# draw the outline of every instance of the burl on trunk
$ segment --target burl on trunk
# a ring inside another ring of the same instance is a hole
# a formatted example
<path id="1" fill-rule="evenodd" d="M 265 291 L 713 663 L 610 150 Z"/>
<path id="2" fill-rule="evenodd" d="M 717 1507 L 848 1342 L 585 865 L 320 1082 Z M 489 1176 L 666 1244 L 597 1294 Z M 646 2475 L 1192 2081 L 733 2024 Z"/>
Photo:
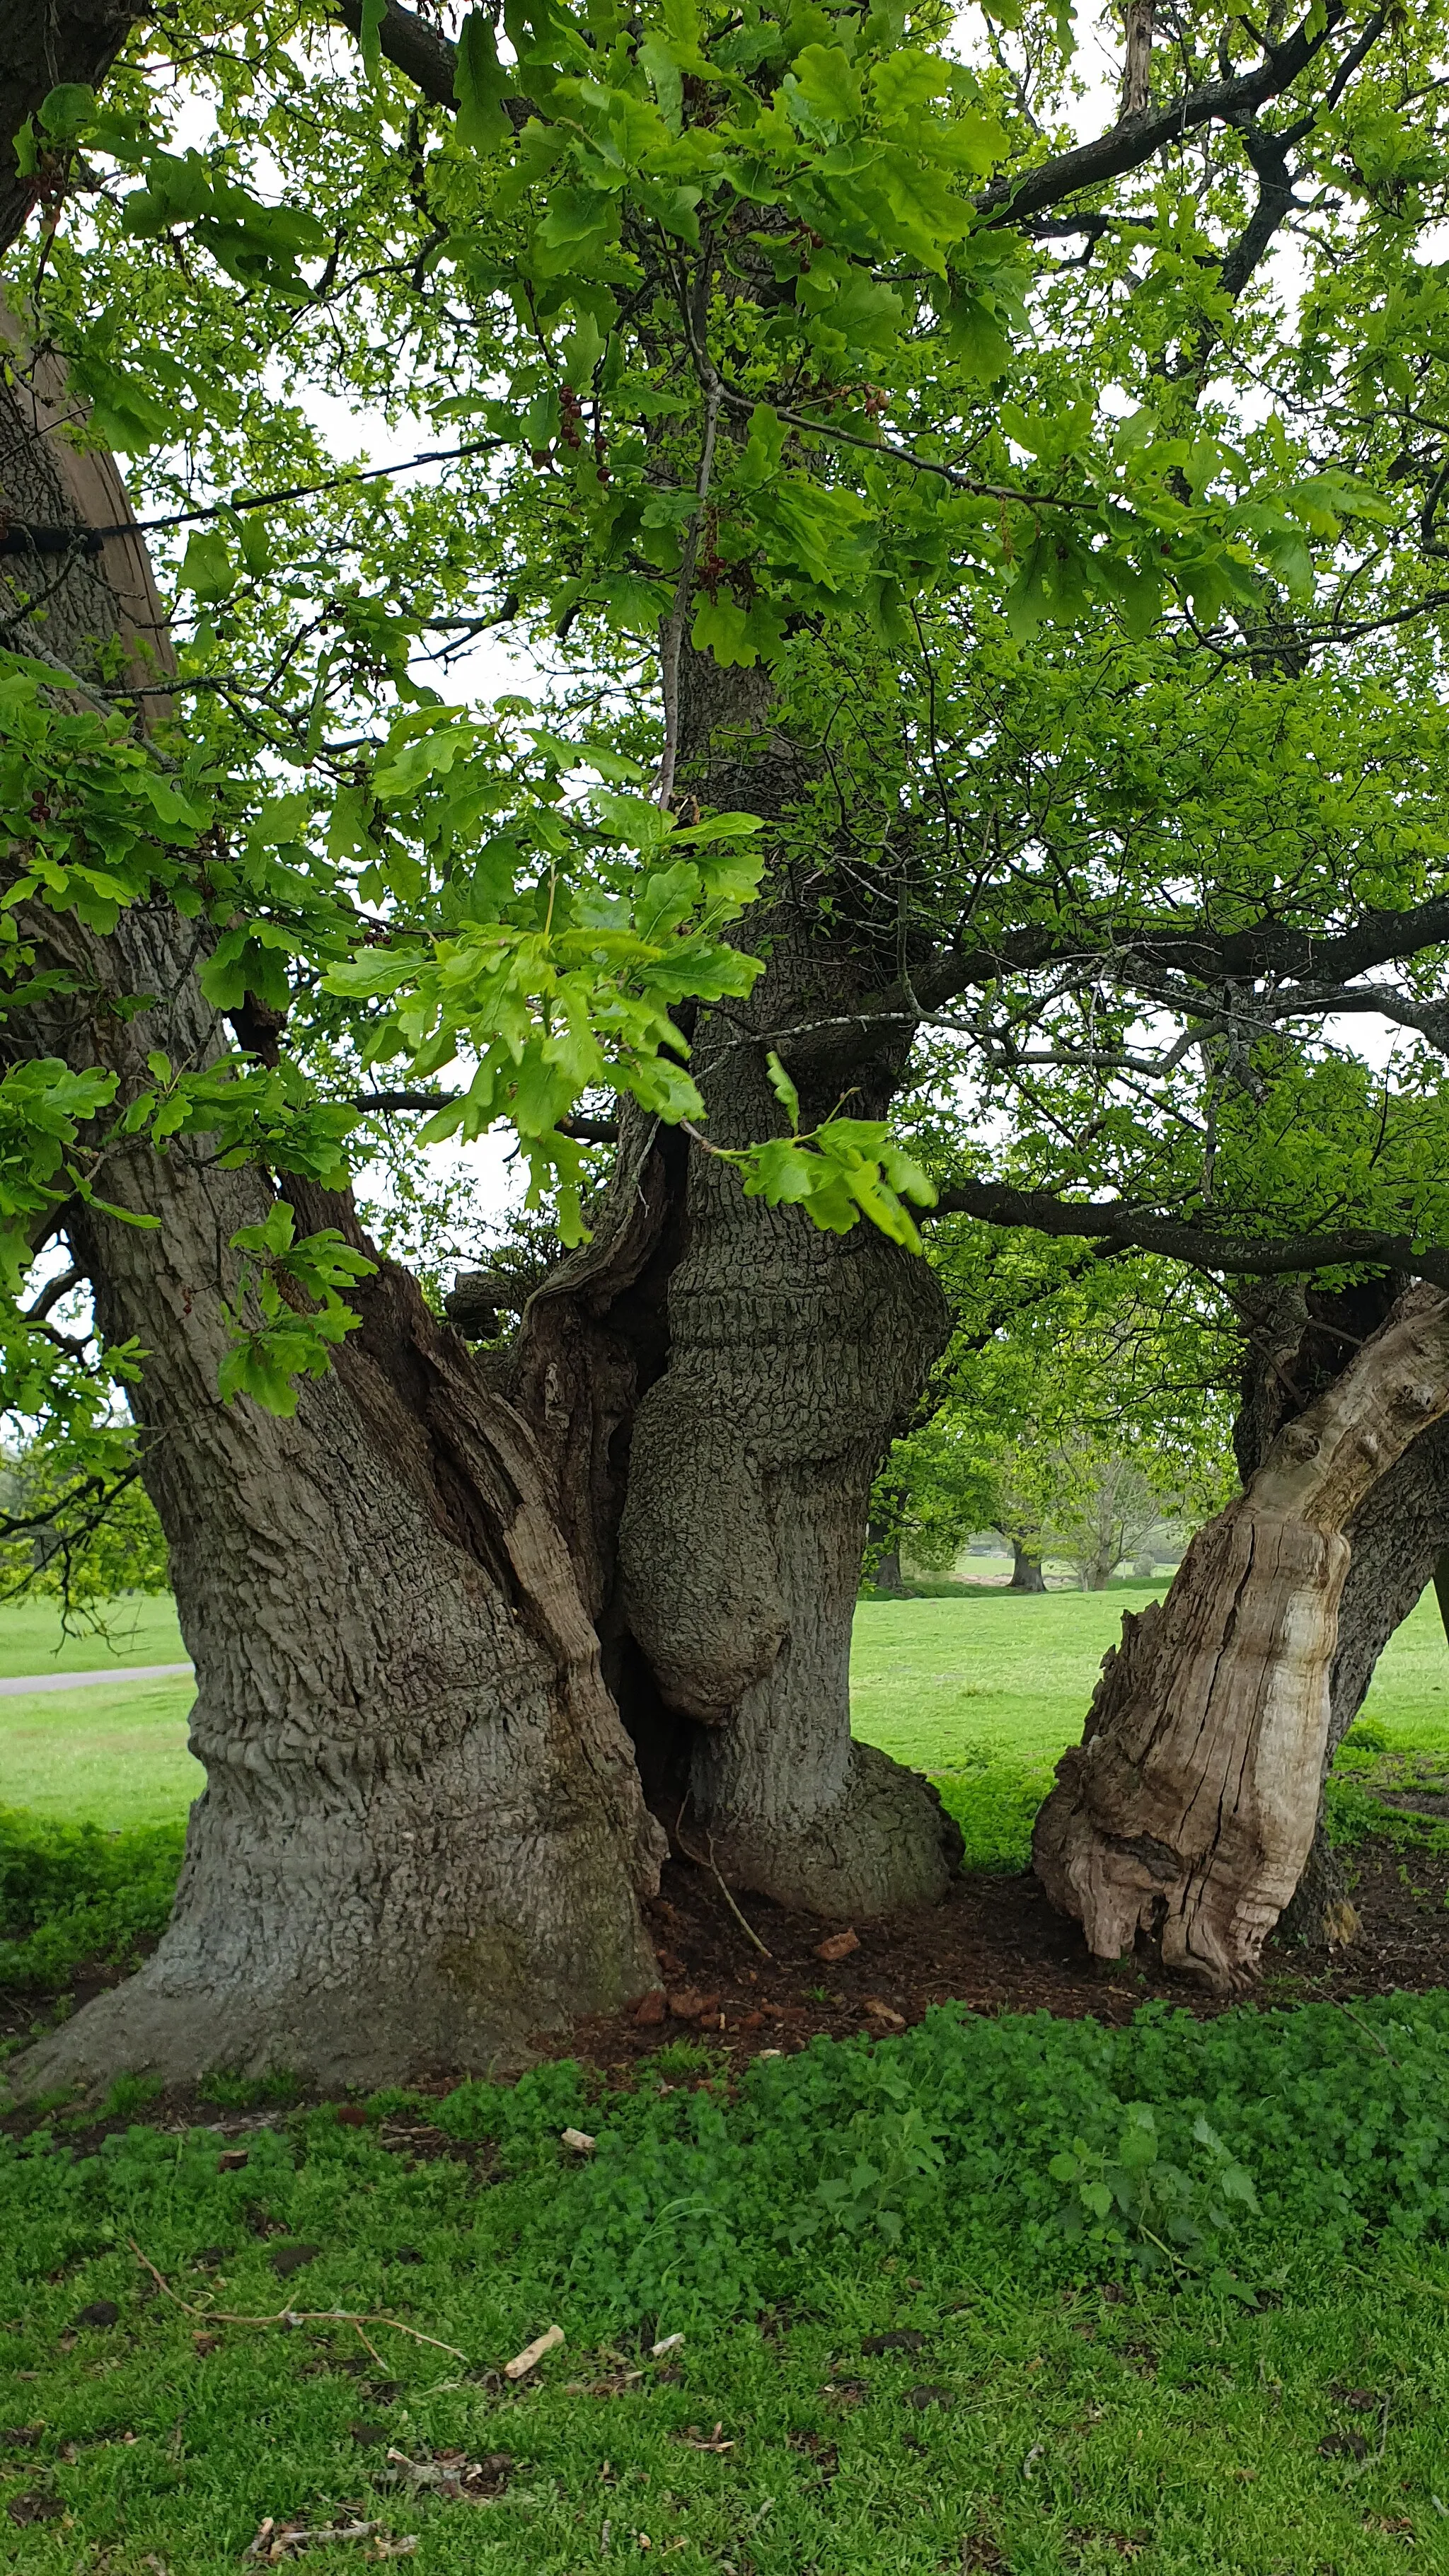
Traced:
<path id="1" fill-rule="evenodd" d="M 1080 1746 L 1066 1753 L 1034 1831 L 1034 1865 L 1054 1904 L 1081 1920 L 1093 1954 L 1113 1960 L 1130 1948 L 1138 1928 L 1160 1931 L 1164 1961 L 1227 1988 L 1246 1981 L 1306 1862 L 1316 1822 L 1341 1600 L 1352 1555 L 1346 1525 L 1417 1434 L 1449 1409 L 1449 1297 L 1423 1287 L 1411 1291 L 1331 1388 L 1279 1433 L 1245 1494 L 1195 1537 L 1164 1602 L 1125 1619 L 1122 1644 L 1106 1659 Z"/>

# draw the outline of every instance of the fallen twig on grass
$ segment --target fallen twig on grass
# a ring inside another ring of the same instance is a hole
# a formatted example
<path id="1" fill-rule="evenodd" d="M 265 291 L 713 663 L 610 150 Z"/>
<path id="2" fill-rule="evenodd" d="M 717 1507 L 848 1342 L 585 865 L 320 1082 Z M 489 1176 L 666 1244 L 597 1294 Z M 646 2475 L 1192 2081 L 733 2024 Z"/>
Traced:
<path id="1" fill-rule="evenodd" d="M 516 2381 L 529 2374 L 542 2359 L 565 2343 L 564 2331 L 556 2325 L 552 2325 L 504 2366 L 504 2375 L 510 2381 Z"/>
<path id="2" fill-rule="evenodd" d="M 302 2522 L 279 2522 L 268 2515 L 242 2556 L 275 2565 L 296 2557 L 311 2548 L 346 2542 L 373 2542 L 367 2556 L 386 2559 L 414 2553 L 419 2545 L 416 2535 L 394 2538 L 380 2523 L 358 2519 L 350 2523 L 315 2527 Z"/>
<path id="3" fill-rule="evenodd" d="M 130 2249 L 155 2282 L 158 2290 L 188 2314 L 211 2323 L 225 2322 L 248 2326 L 299 2326 L 312 2323 L 341 2322 L 352 2325 L 370 2352 L 374 2351 L 363 2329 L 369 2326 L 388 2328 L 463 2361 L 469 2358 L 465 2352 L 387 2315 L 347 2311 L 337 2308 L 318 2311 L 298 2311 L 289 2308 L 261 2315 L 223 2311 L 189 2302 L 173 2289 L 164 2276 L 133 2239 L 127 2239 Z"/>

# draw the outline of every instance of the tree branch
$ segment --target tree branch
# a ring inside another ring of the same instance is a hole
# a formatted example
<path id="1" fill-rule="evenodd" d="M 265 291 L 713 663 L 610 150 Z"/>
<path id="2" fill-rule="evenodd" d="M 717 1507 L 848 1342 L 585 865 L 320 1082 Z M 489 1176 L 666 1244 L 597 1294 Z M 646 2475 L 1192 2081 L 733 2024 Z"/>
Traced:
<path id="1" fill-rule="evenodd" d="M 922 1222 L 959 1213 L 993 1225 L 1028 1228 L 1046 1235 L 1076 1237 L 1156 1253 L 1205 1271 L 1268 1277 L 1355 1265 L 1402 1271 L 1449 1288 L 1449 1247 L 1417 1248 L 1409 1237 L 1368 1229 L 1348 1229 L 1338 1233 L 1305 1233 L 1276 1240 L 1221 1232 L 1153 1214 L 1123 1201 L 1089 1202 L 1063 1200 L 1050 1191 L 1022 1189 L 999 1183 L 966 1180 L 942 1191 L 934 1208 L 924 1212 Z"/>
<path id="2" fill-rule="evenodd" d="M 354 1095 L 350 1106 L 369 1113 L 417 1112 L 429 1113 L 455 1104 L 465 1096 L 461 1093 L 437 1094 L 424 1091 L 397 1090 Z M 584 1116 L 564 1118 L 556 1122 L 558 1132 L 577 1141 L 598 1145 L 617 1144 L 619 1131 L 616 1122 Z"/>
<path id="3" fill-rule="evenodd" d="M 1052 157 L 1018 178 L 1007 175 L 993 182 L 977 200 L 977 209 L 996 226 L 1019 223 L 1060 203 L 1063 198 L 1128 173 L 1203 124 L 1240 122 L 1283 93 L 1316 58 L 1347 16 L 1346 0 L 1327 0 L 1318 28 L 1311 9 L 1284 43 L 1266 46 L 1262 60 L 1246 73 L 1190 90 L 1155 110 L 1132 116 L 1089 142 Z M 1383 18 L 1377 12 L 1373 40 L 1382 32 Z"/>
<path id="4" fill-rule="evenodd" d="M 429 103 L 452 110 L 457 104 L 454 85 L 457 51 L 455 43 L 416 15 L 396 5 L 396 0 L 387 0 L 377 37 L 382 55 L 420 90 Z M 337 16 L 360 42 L 363 22 L 362 0 L 337 0 Z"/>
<path id="5" fill-rule="evenodd" d="M 1312 9 L 1283 43 L 1266 46 L 1261 61 L 1245 73 L 1191 90 L 1153 111 L 1132 112 L 1094 140 L 1052 157 L 1019 176 L 1006 175 L 990 184 L 977 200 L 977 211 L 996 226 L 1024 223 L 1080 191 L 1132 171 L 1203 124 L 1241 122 L 1286 90 L 1317 57 L 1347 17 L 1347 0 L 1326 0 L 1322 21 L 1315 29 Z M 456 45 L 394 0 L 387 0 L 378 33 L 381 53 L 436 106 L 453 110 Z M 1386 15 L 1376 11 L 1338 75 L 1334 96 L 1383 31 Z M 339 20 L 360 38 L 363 0 L 334 0 Z M 508 113 L 528 112 L 522 100 L 504 100 Z"/>

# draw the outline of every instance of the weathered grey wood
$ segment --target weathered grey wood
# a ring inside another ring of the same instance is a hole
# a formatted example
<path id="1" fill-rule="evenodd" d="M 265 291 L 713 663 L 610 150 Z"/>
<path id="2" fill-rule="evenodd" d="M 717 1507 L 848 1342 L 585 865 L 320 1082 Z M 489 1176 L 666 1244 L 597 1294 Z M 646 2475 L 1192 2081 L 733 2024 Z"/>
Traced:
<path id="1" fill-rule="evenodd" d="M 1138 1928 L 1160 1930 L 1164 1961 L 1229 1986 L 1253 1971 L 1264 1939 L 1294 1892 L 1311 1848 L 1330 1722 L 1330 1687 L 1351 1550 L 1345 1531 L 1417 1435 L 1449 1410 L 1449 1298 L 1423 1288 L 1412 1292 L 1324 1394 L 1280 1431 L 1246 1493 L 1196 1536 L 1164 1602 L 1125 1620 L 1122 1644 L 1106 1659 L 1081 1746 L 1068 1751 L 1035 1827 L 1034 1864 L 1054 1903 L 1080 1918 L 1094 1954 L 1113 1959 L 1130 1947 Z"/>

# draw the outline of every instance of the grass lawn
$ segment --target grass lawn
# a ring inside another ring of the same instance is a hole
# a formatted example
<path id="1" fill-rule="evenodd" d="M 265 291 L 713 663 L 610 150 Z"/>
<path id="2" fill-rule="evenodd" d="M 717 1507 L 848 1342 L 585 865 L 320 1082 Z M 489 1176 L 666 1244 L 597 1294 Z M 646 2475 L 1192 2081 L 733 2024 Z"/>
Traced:
<path id="1" fill-rule="evenodd" d="M 568 2066 L 434 2100 L 377 2096 L 360 2128 L 305 2110 L 227 2141 L 201 2127 L 152 2130 L 136 2119 L 100 2140 L 65 2123 L 22 2146 L 0 2137 L 0 2425 L 0 2560 L 31 2575 L 222 2576 L 273 2521 L 257 2558 L 290 2559 L 281 2531 L 371 2525 L 324 2567 L 413 2554 L 421 2576 L 572 2576 L 670 2558 L 683 2576 L 1107 2576 L 1385 2576 L 1392 2568 L 1447 2569 L 1449 2012 L 1429 1998 L 1267 2016 L 1140 2015 L 1133 2030 L 939 2013 L 900 2041 L 820 2043 L 723 2086 L 702 2049 L 675 2042 L 640 2070 L 635 2090 L 601 2092 Z M 1189 2125 L 1204 2102 L 1258 2183 L 1221 2253 L 1162 2270 L 1136 2220 L 1063 2232 L 1077 2197 L 1050 2164 L 1082 2130 L 1112 2152 L 1129 2102 L 1146 2100 L 1181 2171 L 1203 2165 Z M 567 2341 L 516 2387 L 500 2366 L 552 2323 Z M 564 2125 L 587 2126 L 600 2152 L 583 2163 L 559 2144 Z"/>
<path id="2" fill-rule="evenodd" d="M 63 1633 L 58 1605 L 53 1600 L 37 1597 L 0 1608 L 0 1678 L 80 1671 L 98 1671 L 113 1665 L 184 1663 L 187 1655 L 171 1596 L 131 1594 L 102 1606 L 102 1628 Z"/>
<path id="3" fill-rule="evenodd" d="M 180 1819 L 204 1785 L 204 1771 L 187 1750 L 187 1725 L 195 1690 L 189 1677 L 0 1697 L 0 1805 L 59 1820 L 122 1828 Z"/>

